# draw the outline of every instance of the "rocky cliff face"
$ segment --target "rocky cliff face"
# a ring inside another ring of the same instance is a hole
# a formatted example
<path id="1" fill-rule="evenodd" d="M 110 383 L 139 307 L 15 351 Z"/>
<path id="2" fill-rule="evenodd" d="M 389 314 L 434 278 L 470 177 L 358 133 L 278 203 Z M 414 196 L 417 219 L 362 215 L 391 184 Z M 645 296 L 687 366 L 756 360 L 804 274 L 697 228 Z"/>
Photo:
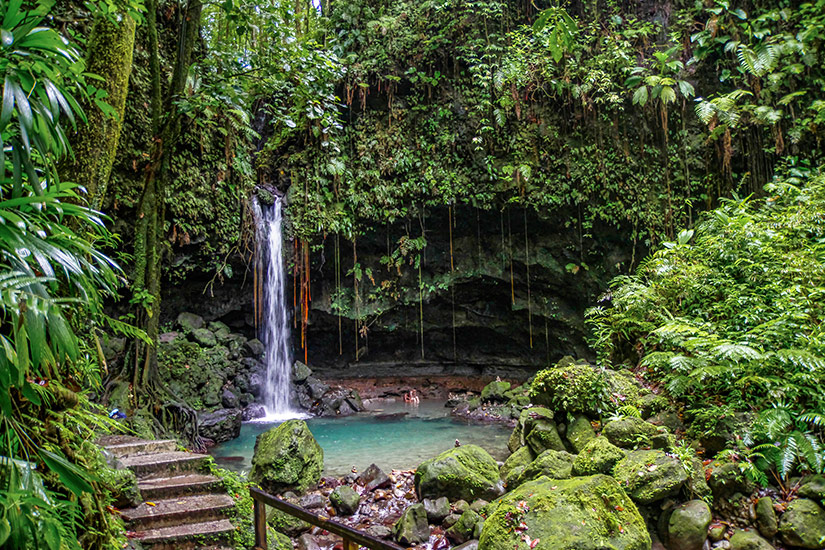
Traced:
<path id="1" fill-rule="evenodd" d="M 392 376 L 446 374 L 527 374 L 568 353 L 588 357 L 582 311 L 595 304 L 607 280 L 621 269 L 627 269 L 632 259 L 630 241 L 611 228 L 597 228 L 582 236 L 575 219 L 544 218 L 518 208 L 506 208 L 501 211 L 485 211 L 459 206 L 452 214 L 445 208 L 427 210 L 419 217 L 373 229 L 356 240 L 355 252 L 362 279 L 357 282 L 358 304 L 354 300 L 353 244 L 341 238 L 337 242 L 339 263 L 336 259 L 336 237 L 328 235 L 310 255 L 311 302 L 307 328 L 308 362 L 324 377 Z M 205 282 L 191 278 L 186 284 L 170 289 L 164 300 L 165 314 L 172 317 L 182 310 L 194 311 L 208 320 L 219 320 L 252 338 L 255 334 L 252 271 L 238 265 L 234 277 L 204 293 Z M 420 254 L 420 272 L 413 253 L 398 255 L 402 240 L 419 238 L 423 233 L 427 244 Z M 293 338 L 296 358 L 303 358 L 299 324 Z M 387 268 L 387 260 L 395 251 L 399 265 Z M 290 284 L 288 295 L 296 293 Z"/>

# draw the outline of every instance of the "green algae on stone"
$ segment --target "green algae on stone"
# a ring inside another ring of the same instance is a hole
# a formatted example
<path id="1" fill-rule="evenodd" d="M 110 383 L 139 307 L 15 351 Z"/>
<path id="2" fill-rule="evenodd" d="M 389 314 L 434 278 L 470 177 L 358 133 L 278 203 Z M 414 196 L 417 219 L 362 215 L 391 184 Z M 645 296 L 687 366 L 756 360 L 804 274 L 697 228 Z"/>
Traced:
<path id="1" fill-rule="evenodd" d="M 526 483 L 492 503 L 487 509 L 491 511 L 483 524 L 478 547 L 487 550 L 509 550 L 526 547 L 523 542 L 522 532 L 537 542 L 534 550 L 651 550 L 651 540 L 643 520 L 634 503 L 614 479 L 605 474 L 561 480 L 545 477 Z M 522 522 L 527 526 L 526 531 L 519 532 L 514 529 Z"/>
<path id="2" fill-rule="evenodd" d="M 667 532 L 669 547 L 684 550 L 702 550 L 708 535 L 708 528 L 712 519 L 711 510 L 705 502 L 700 500 L 692 500 L 678 506 L 670 515 Z"/>
<path id="3" fill-rule="evenodd" d="M 758 499 L 755 507 L 756 521 L 756 525 L 760 533 L 764 536 L 769 539 L 773 538 L 778 532 L 778 523 L 772 499 L 766 496 Z"/>
<path id="4" fill-rule="evenodd" d="M 323 468 L 323 450 L 313 436 L 305 422 L 301 420 L 288 420 L 282 424 L 263 433 L 256 440 L 251 469 L 249 476 L 250 481 L 258 484 L 265 490 L 272 493 L 277 493 L 288 490 L 303 492 L 318 482 Z"/>
<path id="5" fill-rule="evenodd" d="M 539 419 L 527 424 L 528 431 L 525 440 L 527 444 L 535 454 L 540 454 L 546 450 L 550 449 L 558 451 L 565 451 L 566 449 L 554 421 L 545 419 Z"/>
<path id="6" fill-rule="evenodd" d="M 609 422 L 603 427 L 602 434 L 614 445 L 624 448 L 631 448 L 642 445 L 649 444 L 651 439 L 659 434 L 660 432 L 658 427 L 639 418 L 633 417 L 628 417 Z"/>
<path id="7" fill-rule="evenodd" d="M 588 442 L 576 457 L 573 463 L 573 474 L 577 476 L 592 475 L 600 473 L 605 474 L 611 473 L 615 465 L 625 457 L 625 451 L 612 444 L 602 435 Z"/>
<path id="8" fill-rule="evenodd" d="M 730 539 L 730 550 L 774 550 L 774 547 L 757 533 L 751 530 L 745 530 L 737 529 Z"/>
<path id="9" fill-rule="evenodd" d="M 650 504 L 664 498 L 676 495 L 687 480 L 687 473 L 679 460 L 670 456 L 660 450 L 639 450 L 630 452 L 614 467 L 613 474 L 616 479 L 634 500 L 641 504 Z"/>
<path id="10" fill-rule="evenodd" d="M 532 408 L 522 410 L 519 415 L 517 423 L 508 442 L 508 447 L 510 452 L 514 452 L 519 448 L 527 444 L 525 439 L 537 420 L 544 419 L 553 420 L 554 416 L 553 412 L 543 407 L 530 407 Z"/>
<path id="11" fill-rule="evenodd" d="M 505 402 L 510 398 L 504 394 L 509 391 L 511 387 L 510 382 L 498 381 L 491 382 L 482 389 L 481 396 L 481 402 Z"/>
<path id="12" fill-rule="evenodd" d="M 587 416 L 579 415 L 570 423 L 567 429 L 566 437 L 575 453 L 580 453 L 587 443 L 597 436 Z"/>
<path id="13" fill-rule="evenodd" d="M 481 516 L 475 511 L 471 509 L 467 509 L 462 514 L 456 523 L 451 526 L 445 533 L 449 540 L 456 544 L 461 544 L 471 539 L 477 523 L 482 520 Z"/>
<path id="14" fill-rule="evenodd" d="M 491 499 L 500 495 L 503 490 L 497 463 L 487 451 L 476 445 L 463 445 L 444 452 L 437 456 L 422 463 L 417 469 L 414 480 L 416 491 L 420 498 L 436 498 L 445 496 L 452 500 L 462 499 L 471 501 L 477 498 Z"/>
<path id="15" fill-rule="evenodd" d="M 335 488 L 329 497 L 331 503 L 336 512 L 340 516 L 349 516 L 356 513 L 360 504 L 361 496 L 353 489 L 348 485 L 343 485 Z"/>
<path id="16" fill-rule="evenodd" d="M 500 469 L 500 474 L 505 483 L 505 485 L 508 489 L 514 487 L 519 477 L 526 467 L 535 459 L 536 455 L 531 451 L 529 447 L 521 447 L 508 457 Z"/>
<path id="17" fill-rule="evenodd" d="M 563 451 L 558 451 L 550 449 L 540 454 L 538 457 L 525 467 L 514 486 L 520 485 L 528 481 L 544 476 L 550 477 L 552 479 L 567 479 L 571 477 L 572 473 L 572 467 L 575 456 Z M 511 486 L 508 483 L 508 490 Z"/>
<path id="18" fill-rule="evenodd" d="M 430 533 L 426 510 L 423 505 L 419 503 L 411 506 L 405 510 L 393 527 L 393 533 L 397 542 L 402 544 L 409 545 L 425 542 L 429 540 Z"/>
<path id="19" fill-rule="evenodd" d="M 788 504 L 779 521 L 779 530 L 782 540 L 789 545 L 809 549 L 822 549 L 825 545 L 825 511 L 815 501 L 807 499 L 797 499 Z"/>
<path id="20" fill-rule="evenodd" d="M 288 536 L 276 530 L 270 529 L 268 535 L 268 546 L 269 550 L 292 550 L 293 548 L 292 542 Z"/>

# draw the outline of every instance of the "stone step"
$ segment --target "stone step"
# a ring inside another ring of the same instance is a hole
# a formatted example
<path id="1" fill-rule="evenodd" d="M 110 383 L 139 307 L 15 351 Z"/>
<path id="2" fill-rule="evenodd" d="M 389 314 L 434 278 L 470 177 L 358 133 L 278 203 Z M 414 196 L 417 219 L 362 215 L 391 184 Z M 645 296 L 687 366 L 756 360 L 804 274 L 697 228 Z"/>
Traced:
<path id="1" fill-rule="evenodd" d="M 225 518 L 226 512 L 235 506 L 234 500 L 226 494 L 208 494 L 145 502 L 134 508 L 121 510 L 121 515 L 131 530 L 138 531 L 156 530 L 160 528 L 207 522 L 211 522 Z"/>
<path id="2" fill-rule="evenodd" d="M 204 468 L 210 455 L 172 451 L 128 456 L 119 459 L 120 465 L 134 471 L 139 480 L 152 479 L 199 472 Z"/>
<path id="3" fill-rule="evenodd" d="M 98 444 L 105 448 L 111 454 L 119 458 L 127 457 L 131 455 L 162 452 L 170 452 L 176 450 L 177 444 L 175 440 L 144 440 L 139 438 L 128 436 L 107 436 L 98 440 Z"/>
<path id="4" fill-rule="evenodd" d="M 227 519 L 216 520 L 135 531 L 130 535 L 133 540 L 139 541 L 144 548 L 152 550 L 223 550 L 228 548 L 221 546 L 222 543 L 228 543 L 235 528 Z"/>
<path id="5" fill-rule="evenodd" d="M 177 476 L 142 480 L 138 485 L 143 499 L 151 501 L 161 499 L 170 499 L 183 496 L 208 493 L 222 489 L 222 481 L 213 475 L 189 474 Z"/>

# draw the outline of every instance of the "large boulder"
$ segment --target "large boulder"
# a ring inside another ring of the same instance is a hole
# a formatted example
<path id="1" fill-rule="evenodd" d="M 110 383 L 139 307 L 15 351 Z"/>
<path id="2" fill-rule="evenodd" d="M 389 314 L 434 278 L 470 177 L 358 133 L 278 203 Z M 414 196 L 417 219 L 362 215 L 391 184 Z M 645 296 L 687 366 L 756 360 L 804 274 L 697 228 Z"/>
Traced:
<path id="1" fill-rule="evenodd" d="M 393 526 L 393 533 L 397 542 L 406 545 L 418 544 L 429 540 L 430 533 L 426 510 L 422 504 L 415 504 L 406 509 L 402 515 Z"/>
<path id="2" fill-rule="evenodd" d="M 548 409 L 541 407 L 530 407 L 532 408 L 522 410 L 520 414 L 516 425 L 512 433 L 508 442 L 508 447 L 511 452 L 515 452 L 519 448 L 526 445 L 526 437 L 537 421 L 542 420 L 547 420 L 552 421 L 554 417 L 554 413 Z"/>
<path id="3" fill-rule="evenodd" d="M 648 445 L 651 439 L 659 434 L 659 428 L 656 426 L 639 418 L 633 417 L 626 417 L 621 419 L 612 421 L 606 424 L 603 429 L 602 434 L 614 445 L 624 448 L 633 448 L 642 445 Z"/>
<path id="4" fill-rule="evenodd" d="M 510 382 L 497 381 L 493 381 L 483 388 L 481 394 L 481 398 L 482 402 L 507 402 L 510 397 L 504 394 L 510 390 L 511 386 Z"/>
<path id="5" fill-rule="evenodd" d="M 641 504 L 649 504 L 668 497 L 676 495 L 687 480 L 687 473 L 679 460 L 668 455 L 660 450 L 639 450 L 630 452 L 614 467 L 613 474 L 616 479 L 634 500 Z"/>
<path id="6" fill-rule="evenodd" d="M 416 490 L 420 498 L 436 498 L 445 496 L 452 500 L 461 499 L 471 501 L 477 498 L 484 498 L 489 500 L 498 496 L 503 492 L 503 486 L 499 476 L 498 464 L 487 451 L 475 445 L 464 445 L 444 452 L 432 459 L 423 462 L 417 469 L 414 480 Z"/>
<path id="7" fill-rule="evenodd" d="M 756 521 L 756 525 L 760 533 L 767 538 L 771 539 L 778 533 L 778 523 L 772 499 L 766 496 L 758 499 L 755 507 Z"/>
<path id="8" fill-rule="evenodd" d="M 615 465 L 625 457 L 625 451 L 611 444 L 605 437 L 601 436 L 589 441 L 579 453 L 576 457 L 573 464 L 573 474 L 577 476 L 592 475 L 600 473 L 607 474 L 611 473 Z"/>
<path id="9" fill-rule="evenodd" d="M 361 497 L 354 489 L 347 485 L 343 485 L 335 488 L 329 497 L 331 503 L 336 512 L 340 516 L 349 516 L 354 514 L 358 511 Z"/>
<path id="10" fill-rule="evenodd" d="M 242 420 L 242 413 L 240 409 L 232 408 L 234 409 L 220 409 L 200 416 L 198 429 L 200 436 L 210 439 L 218 443 L 229 441 L 236 438 L 240 435 Z"/>
<path id="11" fill-rule="evenodd" d="M 754 531 L 748 530 L 742 530 L 740 529 L 735 531 L 730 540 L 730 550 L 774 550 L 774 547 L 767 541 Z"/>
<path id="12" fill-rule="evenodd" d="M 571 477 L 572 467 L 575 456 L 563 451 L 557 451 L 550 449 L 540 454 L 535 460 L 525 467 L 518 479 L 515 485 L 519 485 L 531 480 L 544 476 L 554 479 L 566 479 Z M 508 489 L 515 486 L 508 485 Z"/>
<path id="13" fill-rule="evenodd" d="M 544 477 L 527 483 L 508 493 L 488 506 L 488 515 L 480 534 L 479 547 L 488 550 L 510 550 L 524 547 L 525 536 L 536 542 L 534 550 L 651 550 L 651 541 L 644 522 L 635 505 L 614 479 L 605 474 L 561 480 Z"/>
<path id="14" fill-rule="evenodd" d="M 810 549 L 822 549 L 825 545 L 825 512 L 815 501 L 807 499 L 797 499 L 788 504 L 779 521 L 779 530 L 782 540 L 789 545 L 796 547 Z"/>
<path id="15" fill-rule="evenodd" d="M 293 365 L 292 370 L 292 378 L 293 382 L 298 383 L 304 383 L 308 377 L 312 375 L 311 369 L 305 364 L 297 360 Z"/>
<path id="16" fill-rule="evenodd" d="M 249 478 L 251 482 L 259 484 L 262 488 L 272 493 L 277 493 L 288 490 L 303 492 L 318 482 L 323 468 L 323 450 L 313 436 L 305 422 L 301 420 L 290 420 L 259 435 L 256 441 Z"/>
<path id="17" fill-rule="evenodd" d="M 708 528 L 712 519 L 710 508 L 703 500 L 692 500 L 678 506 L 671 514 L 668 524 L 668 546 L 670 550 L 702 550 L 708 535 Z"/>
<path id="18" fill-rule="evenodd" d="M 526 467 L 535 459 L 536 455 L 531 451 L 529 447 L 521 447 L 508 457 L 500 469 L 500 474 L 505 483 L 505 486 L 509 489 L 515 487 L 519 478 Z"/>
<path id="19" fill-rule="evenodd" d="M 186 332 L 191 333 L 198 329 L 201 329 L 204 325 L 204 320 L 201 316 L 187 312 L 182 312 L 178 315 L 176 320 L 179 326 Z"/>
<path id="20" fill-rule="evenodd" d="M 567 428 L 566 437 L 575 453 L 579 454 L 588 442 L 596 438 L 596 434 L 587 416 L 579 415 L 571 422 Z"/>

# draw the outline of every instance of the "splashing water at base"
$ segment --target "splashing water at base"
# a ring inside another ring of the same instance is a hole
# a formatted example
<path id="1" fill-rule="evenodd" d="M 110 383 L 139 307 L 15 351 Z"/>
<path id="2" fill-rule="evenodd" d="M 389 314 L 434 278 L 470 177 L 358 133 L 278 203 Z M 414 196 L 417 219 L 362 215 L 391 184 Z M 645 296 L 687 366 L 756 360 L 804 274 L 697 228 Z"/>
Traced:
<path id="1" fill-rule="evenodd" d="M 281 199 L 277 199 L 271 207 L 261 206 L 256 200 L 253 204 L 256 222 L 256 235 L 260 250 L 258 255 L 259 271 L 263 276 L 263 300 L 261 316 L 261 339 L 265 349 L 265 359 L 266 377 L 263 392 L 263 402 L 267 415 L 262 421 L 274 422 L 305 416 L 293 408 L 290 402 L 290 389 L 292 358 L 286 296 L 286 272 L 283 253 L 282 220 L 283 205 Z"/>

